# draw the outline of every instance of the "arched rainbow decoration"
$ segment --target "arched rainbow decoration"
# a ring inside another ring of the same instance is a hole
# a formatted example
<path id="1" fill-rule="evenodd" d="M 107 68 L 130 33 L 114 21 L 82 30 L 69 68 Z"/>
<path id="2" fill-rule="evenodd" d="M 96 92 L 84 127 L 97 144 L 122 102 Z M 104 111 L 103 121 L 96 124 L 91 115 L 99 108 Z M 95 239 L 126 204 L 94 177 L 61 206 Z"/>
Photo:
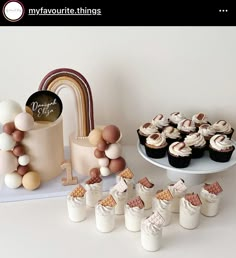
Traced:
<path id="1" fill-rule="evenodd" d="M 90 87 L 86 79 L 78 72 L 72 69 L 64 68 L 59 68 L 61 69 L 56 69 L 50 72 L 44 77 L 39 86 L 39 90 L 48 90 L 53 92 L 59 94 L 60 90 L 64 88 L 68 88 L 72 89 L 74 94 L 76 105 L 76 109 L 77 113 L 76 118 L 76 138 L 82 137 L 86 137 L 89 135 L 90 131 L 94 129 L 93 101 Z"/>

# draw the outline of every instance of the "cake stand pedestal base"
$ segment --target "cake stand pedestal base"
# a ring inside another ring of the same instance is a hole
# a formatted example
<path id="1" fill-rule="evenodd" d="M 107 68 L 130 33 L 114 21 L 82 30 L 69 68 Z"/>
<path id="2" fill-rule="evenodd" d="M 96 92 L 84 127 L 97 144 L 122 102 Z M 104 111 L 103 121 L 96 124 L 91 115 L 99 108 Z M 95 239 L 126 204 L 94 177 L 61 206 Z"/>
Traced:
<path id="1" fill-rule="evenodd" d="M 206 181 L 207 175 L 205 174 L 192 174 L 180 172 L 174 171 L 176 170 L 171 170 L 167 169 L 166 172 L 167 172 L 167 176 L 171 181 L 175 182 L 179 180 L 180 178 L 184 180 L 185 184 L 189 186 L 198 185 L 204 183 L 205 179 Z"/>

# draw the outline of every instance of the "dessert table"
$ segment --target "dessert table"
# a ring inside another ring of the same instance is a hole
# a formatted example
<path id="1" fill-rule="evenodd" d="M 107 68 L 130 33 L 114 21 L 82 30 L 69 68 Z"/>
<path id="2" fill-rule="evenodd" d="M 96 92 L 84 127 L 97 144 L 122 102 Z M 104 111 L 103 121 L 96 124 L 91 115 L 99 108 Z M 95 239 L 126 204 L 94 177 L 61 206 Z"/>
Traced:
<path id="1" fill-rule="evenodd" d="M 48 257 L 53 258 L 81 257 L 85 258 L 90 257 L 116 258 L 125 257 L 177 257 L 186 258 L 191 256 L 191 258 L 208 257 L 220 258 L 224 257 L 231 258 L 235 257 L 236 247 L 234 238 L 236 230 L 235 216 L 236 212 L 236 199 L 234 196 L 236 177 L 235 168 L 232 167 L 222 172 L 214 173 L 208 175 L 208 180 L 217 180 L 221 185 L 223 189 L 222 201 L 219 214 L 215 217 L 210 218 L 201 215 L 199 227 L 193 230 L 188 230 L 181 227 L 178 223 L 178 214 L 173 214 L 171 224 L 163 228 L 162 246 L 160 250 L 152 253 L 144 250 L 141 245 L 140 238 L 140 232 L 130 232 L 125 229 L 123 215 L 116 215 L 116 226 L 113 232 L 109 233 L 101 233 L 96 230 L 94 212 L 94 208 L 87 208 L 87 219 L 79 223 L 73 223 L 68 219 L 66 201 L 66 197 L 64 196 L 13 202 L 6 202 L 0 203 L 0 243 L 1 257 L 8 258 L 15 258 L 19 257 L 30 258 Z M 149 177 L 155 184 L 156 189 L 161 189 L 171 182 L 163 169 L 152 164 L 141 157 L 135 145 L 133 146 L 124 146 L 123 153 L 129 168 L 135 173 L 135 181 L 145 176 Z M 199 191 L 201 185 L 190 186 L 189 191 Z M 151 210 L 147 210 L 146 215 L 150 214 Z"/>

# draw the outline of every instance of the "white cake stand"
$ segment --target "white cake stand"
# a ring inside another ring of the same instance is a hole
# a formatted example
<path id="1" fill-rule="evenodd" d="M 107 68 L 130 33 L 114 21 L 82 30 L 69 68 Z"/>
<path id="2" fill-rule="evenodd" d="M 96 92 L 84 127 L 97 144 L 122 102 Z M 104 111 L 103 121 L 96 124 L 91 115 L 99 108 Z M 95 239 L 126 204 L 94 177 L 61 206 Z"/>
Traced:
<path id="1" fill-rule="evenodd" d="M 138 151 L 143 158 L 154 165 L 165 169 L 167 173 L 168 178 L 172 181 L 176 181 L 182 178 L 188 186 L 198 185 L 202 183 L 206 180 L 207 175 L 223 171 L 228 169 L 236 164 L 236 149 L 233 153 L 230 161 L 224 163 L 216 162 L 210 159 L 208 151 L 206 151 L 203 157 L 199 159 L 192 159 L 190 165 L 186 168 L 181 168 L 183 169 L 173 167 L 169 164 L 167 155 L 163 158 L 159 159 L 155 159 L 151 158 L 146 155 L 145 147 L 138 142 L 137 147 Z M 236 145 L 235 141 L 232 142 Z"/>

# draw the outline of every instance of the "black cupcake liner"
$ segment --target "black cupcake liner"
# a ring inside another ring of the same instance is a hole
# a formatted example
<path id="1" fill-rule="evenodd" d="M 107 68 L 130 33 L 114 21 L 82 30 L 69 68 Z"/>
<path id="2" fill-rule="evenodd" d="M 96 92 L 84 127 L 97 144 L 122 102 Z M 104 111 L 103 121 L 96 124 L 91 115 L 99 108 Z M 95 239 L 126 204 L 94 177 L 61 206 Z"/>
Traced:
<path id="1" fill-rule="evenodd" d="M 173 123 L 173 122 L 169 120 L 169 125 L 175 128 L 177 128 L 178 124 L 179 123 Z"/>
<path id="2" fill-rule="evenodd" d="M 164 146 L 166 147 L 160 148 L 152 148 L 146 145 L 145 146 L 145 150 L 148 157 L 152 158 L 157 159 L 165 157 L 167 149 L 168 149 L 168 145 Z"/>
<path id="3" fill-rule="evenodd" d="M 225 133 L 219 133 L 217 134 L 221 134 L 226 135 L 230 140 L 232 138 L 234 131 L 233 127 L 232 129 L 231 127 L 231 132 L 227 134 Z"/>
<path id="4" fill-rule="evenodd" d="M 172 143 L 177 141 L 182 142 L 183 140 L 181 136 L 180 138 L 174 139 L 170 138 L 166 138 L 166 143 L 167 141 L 168 145 L 171 145 Z"/>
<path id="5" fill-rule="evenodd" d="M 147 136 L 142 135 L 139 133 L 139 129 L 138 128 L 137 133 L 139 138 L 140 144 L 145 145 Z"/>
<path id="6" fill-rule="evenodd" d="M 201 158 L 204 154 L 205 149 L 206 151 L 206 147 L 205 146 L 201 148 L 193 147 L 191 147 L 192 151 L 192 158 Z"/>
<path id="7" fill-rule="evenodd" d="M 233 147 L 231 151 L 223 152 L 218 151 L 213 149 L 210 147 L 209 148 L 209 155 L 211 159 L 217 162 L 228 162 L 231 158 L 232 154 L 235 149 L 235 148 L 236 147 L 232 146 Z"/>
<path id="8" fill-rule="evenodd" d="M 179 168 L 185 168 L 189 166 L 191 160 L 191 156 L 192 155 L 183 157 L 179 156 L 174 156 L 168 152 L 168 156 L 169 164 L 174 167 Z"/>

